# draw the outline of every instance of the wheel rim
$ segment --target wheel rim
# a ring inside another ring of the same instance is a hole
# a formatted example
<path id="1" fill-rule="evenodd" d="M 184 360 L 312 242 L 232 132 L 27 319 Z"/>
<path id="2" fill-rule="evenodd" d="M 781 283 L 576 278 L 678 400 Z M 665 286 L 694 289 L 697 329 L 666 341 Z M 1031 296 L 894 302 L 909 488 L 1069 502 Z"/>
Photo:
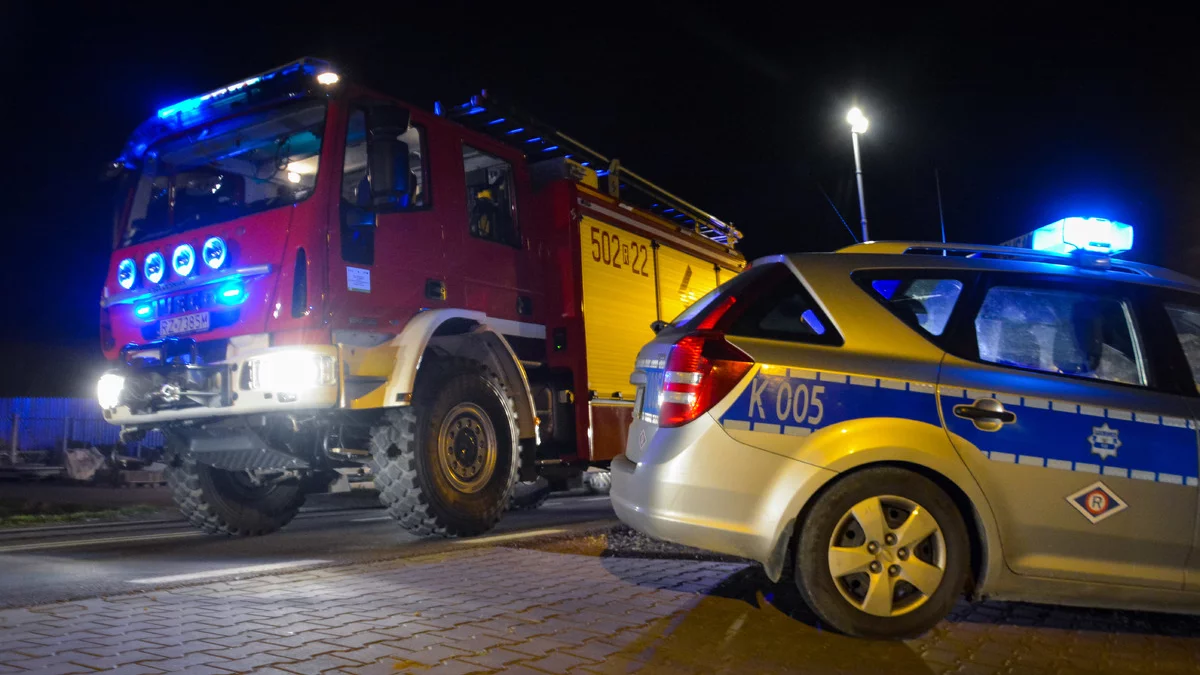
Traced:
<path id="1" fill-rule="evenodd" d="M 498 454 L 496 433 L 488 415 L 475 403 L 461 403 L 452 408 L 444 418 L 438 437 L 438 460 L 443 473 L 457 490 L 466 493 L 477 493 L 488 483 L 494 472 Z"/>
<path id="2" fill-rule="evenodd" d="M 945 537 L 939 524 L 929 511 L 910 499 L 891 495 L 870 497 L 858 503 L 843 515 L 834 529 L 828 552 L 829 569 L 835 585 L 845 600 L 858 609 L 874 616 L 893 617 L 908 613 L 923 605 L 939 589 L 946 570 Z"/>

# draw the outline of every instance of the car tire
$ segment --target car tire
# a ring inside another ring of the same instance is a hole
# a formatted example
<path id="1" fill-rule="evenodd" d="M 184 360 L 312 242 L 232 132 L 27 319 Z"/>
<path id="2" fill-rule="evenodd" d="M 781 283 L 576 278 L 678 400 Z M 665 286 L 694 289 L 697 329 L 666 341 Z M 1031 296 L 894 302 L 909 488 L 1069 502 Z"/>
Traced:
<path id="1" fill-rule="evenodd" d="M 611 473 L 608 469 L 598 470 L 585 472 L 583 476 L 585 487 L 588 493 L 596 495 L 607 495 L 611 490 L 611 484 L 612 482 Z"/>
<path id="2" fill-rule="evenodd" d="M 176 505 L 191 524 L 209 534 L 228 536 L 256 536 L 272 533 L 287 525 L 297 514 L 305 499 L 305 493 L 299 481 L 284 482 L 265 486 L 256 486 L 241 477 L 244 472 L 228 471 L 199 463 L 189 453 L 180 453 L 171 458 L 165 471 L 168 485 Z"/>
<path id="3" fill-rule="evenodd" d="M 510 494 L 508 505 L 508 510 L 515 511 L 535 510 L 543 505 L 553 490 L 552 486 L 544 477 L 540 477 L 535 480 L 515 483 Z"/>
<path id="4" fill-rule="evenodd" d="M 515 406 L 501 379 L 477 362 L 463 359 L 442 359 L 428 363 L 419 375 L 412 405 L 386 413 L 371 435 L 372 461 L 379 470 L 374 481 L 387 512 L 405 529 L 420 536 L 474 536 L 488 531 L 497 523 L 507 504 L 520 464 Z"/>
<path id="5" fill-rule="evenodd" d="M 953 500 L 931 480 L 911 471 L 892 467 L 866 469 L 842 478 L 820 493 L 805 515 L 796 544 L 795 581 L 804 600 L 820 619 L 842 633 L 858 637 L 896 639 L 916 636 L 928 630 L 946 616 L 965 587 L 970 567 L 970 543 L 964 520 Z M 934 531 L 921 537 L 931 526 Z"/>

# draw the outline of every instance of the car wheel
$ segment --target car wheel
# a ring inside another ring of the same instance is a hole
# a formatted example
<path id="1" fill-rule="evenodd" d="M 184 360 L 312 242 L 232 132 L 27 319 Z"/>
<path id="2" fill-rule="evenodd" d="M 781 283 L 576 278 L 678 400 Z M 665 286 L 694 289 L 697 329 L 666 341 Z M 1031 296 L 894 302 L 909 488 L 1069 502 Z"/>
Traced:
<path id="1" fill-rule="evenodd" d="M 419 376 L 412 406 L 388 412 L 371 433 L 372 460 L 378 469 L 375 483 L 388 513 L 409 531 L 417 535 L 472 536 L 491 530 L 505 509 L 519 466 L 515 407 L 502 382 L 492 372 L 470 360 L 446 359 L 429 363 Z"/>
<path id="2" fill-rule="evenodd" d="M 817 497 L 802 523 L 796 551 L 796 582 L 805 601 L 822 620 L 841 632 L 854 636 L 891 639 L 915 636 L 931 628 L 947 614 L 965 586 L 969 569 L 970 544 L 964 521 L 953 500 L 932 481 L 916 473 L 890 466 L 856 472 L 834 483 Z"/>

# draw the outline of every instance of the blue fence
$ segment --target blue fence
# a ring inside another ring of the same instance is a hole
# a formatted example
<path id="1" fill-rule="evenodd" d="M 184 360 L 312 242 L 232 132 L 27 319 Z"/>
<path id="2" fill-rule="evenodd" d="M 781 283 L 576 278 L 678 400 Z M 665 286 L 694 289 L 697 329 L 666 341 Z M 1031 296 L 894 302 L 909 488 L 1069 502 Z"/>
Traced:
<path id="1" fill-rule="evenodd" d="M 0 445 L 11 452 L 14 439 L 20 452 L 55 452 L 74 445 L 113 446 L 119 442 L 119 428 L 105 421 L 95 399 L 69 398 L 0 398 Z M 137 445 L 146 448 L 161 448 L 165 440 L 159 432 L 151 432 Z M 137 455 L 139 447 L 129 448 Z"/>

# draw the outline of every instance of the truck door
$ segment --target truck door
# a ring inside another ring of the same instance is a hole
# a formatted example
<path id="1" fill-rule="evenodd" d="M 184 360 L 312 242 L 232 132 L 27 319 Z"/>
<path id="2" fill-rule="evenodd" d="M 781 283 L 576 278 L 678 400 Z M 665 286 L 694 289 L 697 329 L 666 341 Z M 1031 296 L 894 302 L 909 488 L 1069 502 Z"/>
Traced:
<path id="1" fill-rule="evenodd" d="M 1165 321 L 1146 290 L 1132 284 L 1008 274 L 984 275 L 955 330 L 953 343 L 940 371 L 938 394 L 944 422 L 953 443 L 983 489 L 998 520 L 1006 563 L 1022 575 L 1181 589 L 1185 562 L 1192 546 L 1197 504 L 1197 441 L 1190 400 L 1173 383 L 1168 360 L 1146 337 L 1155 335 Z"/>
<path id="2" fill-rule="evenodd" d="M 371 182 L 377 179 L 368 170 L 368 116 L 364 107 L 355 106 L 350 109 L 344 157 L 339 208 L 340 254 L 336 251 L 330 269 L 333 313 L 348 313 L 352 324 L 363 326 L 363 330 L 386 329 L 391 320 L 403 321 L 417 308 L 429 304 L 432 289 L 443 281 L 443 238 L 440 224 L 433 211 L 430 191 L 427 129 L 415 115 L 407 128 L 397 137 L 400 143 L 394 151 L 408 156 L 408 174 L 403 180 L 406 191 L 385 201 L 371 200 Z M 381 107 L 373 102 L 372 110 Z"/>
<path id="3" fill-rule="evenodd" d="M 450 271 L 448 278 L 448 298 L 468 308 L 481 311 L 493 317 L 531 323 L 544 309 L 538 281 L 541 266 L 535 263 L 529 245 L 534 213 L 528 201 L 528 176 L 511 149 L 496 146 L 489 138 L 461 142 L 459 149 L 462 163 L 454 176 L 446 179 L 455 183 L 457 193 L 453 209 L 447 212 L 447 242 L 453 247 L 447 261 Z M 535 330 L 523 337 L 544 338 L 544 329 L 540 332 Z"/>

